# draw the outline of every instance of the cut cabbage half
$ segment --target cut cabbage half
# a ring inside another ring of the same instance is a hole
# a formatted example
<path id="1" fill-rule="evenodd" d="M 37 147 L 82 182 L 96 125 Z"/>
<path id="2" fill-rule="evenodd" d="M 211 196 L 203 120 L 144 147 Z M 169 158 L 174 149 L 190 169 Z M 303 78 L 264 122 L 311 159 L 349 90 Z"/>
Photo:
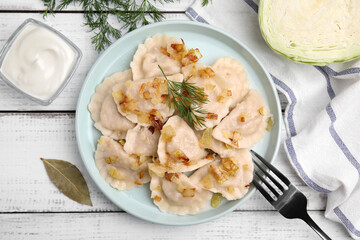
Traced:
<path id="1" fill-rule="evenodd" d="M 262 34 L 265 40 L 274 51 L 294 61 L 315 65 L 324 65 L 329 63 L 349 61 L 360 56 L 360 0 L 275 0 L 261 0 L 259 7 L 259 23 Z"/>

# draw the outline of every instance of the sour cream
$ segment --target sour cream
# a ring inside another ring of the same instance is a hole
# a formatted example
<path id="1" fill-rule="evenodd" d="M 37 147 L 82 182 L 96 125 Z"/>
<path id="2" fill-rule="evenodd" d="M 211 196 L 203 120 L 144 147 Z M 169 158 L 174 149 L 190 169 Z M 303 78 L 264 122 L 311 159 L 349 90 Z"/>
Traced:
<path id="1" fill-rule="evenodd" d="M 44 27 L 29 22 L 15 39 L 7 53 L 1 66 L 1 70 L 5 77 L 21 90 L 34 97 L 43 100 L 47 100 L 52 97 L 67 78 L 76 60 L 76 52 L 66 41 L 56 34 Z"/>

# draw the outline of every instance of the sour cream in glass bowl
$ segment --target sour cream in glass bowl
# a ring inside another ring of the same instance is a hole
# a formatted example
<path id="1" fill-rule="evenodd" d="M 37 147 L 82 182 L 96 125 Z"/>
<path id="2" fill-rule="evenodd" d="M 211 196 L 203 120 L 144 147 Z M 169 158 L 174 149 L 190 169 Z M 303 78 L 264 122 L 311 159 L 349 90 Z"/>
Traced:
<path id="1" fill-rule="evenodd" d="M 82 56 L 81 50 L 73 43 L 61 33 L 43 23 L 30 18 L 20 25 L 5 44 L 0 53 L 0 78 L 11 87 L 37 103 L 44 105 L 49 105 L 60 93 L 65 87 L 73 75 L 79 63 Z"/>

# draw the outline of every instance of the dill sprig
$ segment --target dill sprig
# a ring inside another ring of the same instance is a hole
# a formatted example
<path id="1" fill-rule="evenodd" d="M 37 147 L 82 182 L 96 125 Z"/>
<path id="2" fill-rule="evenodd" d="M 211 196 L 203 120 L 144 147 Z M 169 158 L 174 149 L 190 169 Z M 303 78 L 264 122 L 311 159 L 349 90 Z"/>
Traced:
<path id="1" fill-rule="evenodd" d="M 209 4 L 209 2 L 212 2 L 212 0 L 203 0 L 202 3 L 202 5 L 203 7 Z"/>
<path id="2" fill-rule="evenodd" d="M 160 65 L 158 65 L 167 83 L 168 93 L 167 99 L 169 108 L 171 108 L 173 103 L 174 108 L 177 110 L 180 117 L 187 121 L 192 128 L 197 125 L 200 127 L 206 127 L 205 123 L 206 117 L 209 113 L 201 107 L 201 105 L 208 102 L 208 97 L 205 93 L 204 90 L 198 87 L 193 83 L 189 82 L 189 80 L 192 76 L 187 77 L 184 81 L 180 82 L 173 81 L 168 79 Z"/>
<path id="3" fill-rule="evenodd" d="M 85 20 L 84 25 L 89 27 L 94 34 L 91 39 L 96 51 L 100 52 L 124 34 L 133 30 L 141 26 L 146 25 L 152 22 L 158 22 L 164 19 L 163 15 L 151 2 L 164 4 L 165 3 L 174 2 L 174 0 L 148 0 L 66 0 L 42 0 L 46 9 L 42 14 L 45 19 L 48 14 L 53 14 L 66 8 L 71 4 L 75 5 L 77 4 L 82 7 Z M 122 25 L 118 28 L 114 27 L 109 23 L 109 17 L 114 16 L 117 21 Z M 202 4 L 204 6 L 208 4 L 210 0 L 203 0 Z"/>

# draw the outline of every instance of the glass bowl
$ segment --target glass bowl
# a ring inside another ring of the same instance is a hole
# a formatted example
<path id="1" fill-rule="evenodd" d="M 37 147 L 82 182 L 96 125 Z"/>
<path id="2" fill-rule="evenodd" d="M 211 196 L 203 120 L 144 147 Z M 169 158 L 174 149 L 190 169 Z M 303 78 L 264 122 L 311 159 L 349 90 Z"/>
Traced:
<path id="1" fill-rule="evenodd" d="M 45 106 L 50 104 L 62 91 L 71 79 L 75 72 L 79 64 L 82 57 L 82 52 L 77 46 L 61 33 L 53 28 L 39 21 L 29 18 L 24 21 L 14 32 L 7 41 L 0 52 L 0 78 L 8 85 L 20 93 L 33 101 Z M 66 45 L 75 53 L 75 58 L 69 71 L 64 80 L 63 78 L 62 82 L 57 89 L 49 98 L 45 99 L 38 97 L 34 96 L 22 89 L 18 86 L 5 75 L 2 69 L 4 62 L 9 51 L 12 47 L 17 38 L 26 27 L 31 24 L 39 27 L 43 28 L 53 33 L 66 43 Z"/>

